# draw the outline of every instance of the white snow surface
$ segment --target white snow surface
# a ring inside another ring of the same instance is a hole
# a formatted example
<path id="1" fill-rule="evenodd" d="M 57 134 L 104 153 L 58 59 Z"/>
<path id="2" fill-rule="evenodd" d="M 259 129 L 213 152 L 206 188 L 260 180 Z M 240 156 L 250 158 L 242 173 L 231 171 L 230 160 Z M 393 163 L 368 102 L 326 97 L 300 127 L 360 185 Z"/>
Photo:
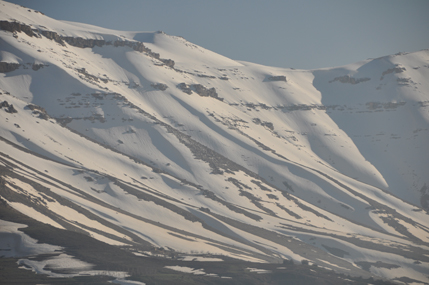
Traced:
<path id="1" fill-rule="evenodd" d="M 68 224 L 82 229 L 95 238 L 113 245 L 130 245 L 137 243 L 174 250 L 181 253 L 222 255 L 257 262 L 282 262 L 285 258 L 299 262 L 304 259 L 345 274 L 394 278 L 418 276 L 418 280 L 428 282 L 429 246 L 429 81 L 429 50 L 371 59 L 341 67 L 312 70 L 299 70 L 271 67 L 229 59 L 177 37 L 160 32 L 135 32 L 117 31 L 78 23 L 58 21 L 33 10 L 0 1 L 0 21 L 15 22 L 31 28 L 32 32 L 0 30 L 0 63 L 5 70 L 0 75 L 0 102 L 7 101 L 17 112 L 4 105 L 0 112 L 0 174 L 7 190 L 0 197 L 16 209 L 42 222 L 62 229 Z M 372 267 L 366 271 L 354 262 L 375 263 L 379 261 L 383 264 L 400 264 L 401 271 Z M 15 229 L 13 241 L 20 239 L 25 249 L 25 239 Z M 56 33 L 58 40 L 47 38 L 46 32 Z"/>
<path id="2" fill-rule="evenodd" d="M 17 257 L 28 256 L 47 253 L 52 253 L 56 251 L 61 250 L 61 247 L 47 244 L 39 244 L 37 241 L 18 229 L 27 227 L 26 225 L 0 220 L 0 257 Z"/>

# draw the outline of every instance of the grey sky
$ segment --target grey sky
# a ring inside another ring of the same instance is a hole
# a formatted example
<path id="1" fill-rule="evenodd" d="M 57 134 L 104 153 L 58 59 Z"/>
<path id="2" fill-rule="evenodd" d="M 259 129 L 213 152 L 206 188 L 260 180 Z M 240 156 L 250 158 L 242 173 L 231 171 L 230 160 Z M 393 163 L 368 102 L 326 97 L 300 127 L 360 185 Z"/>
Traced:
<path id="1" fill-rule="evenodd" d="M 8 0 L 8 1 L 38 10 L 55 19 L 81 22 L 118 30 L 163 31 L 172 35 L 182 36 L 189 41 L 233 59 L 253 62 L 266 65 L 309 69 L 342 65 L 366 59 L 402 52 L 411 52 L 429 48 L 429 0 L 361 0 L 357 1 L 345 0 L 214 0 L 125 0 L 77 0 L 69 1 L 47 0 Z"/>

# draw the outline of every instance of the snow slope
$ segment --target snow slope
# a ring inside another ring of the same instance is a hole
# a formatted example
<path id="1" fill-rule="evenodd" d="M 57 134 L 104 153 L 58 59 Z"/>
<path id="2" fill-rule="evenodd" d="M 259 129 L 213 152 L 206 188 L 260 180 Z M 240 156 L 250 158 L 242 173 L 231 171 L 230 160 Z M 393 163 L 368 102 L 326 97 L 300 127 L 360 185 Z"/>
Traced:
<path id="1" fill-rule="evenodd" d="M 429 96 L 429 50 L 362 61 L 343 67 L 314 70 L 283 69 L 232 60 L 193 44 L 184 39 L 159 32 L 132 32 L 116 31 L 77 23 L 56 21 L 36 11 L 0 1 L 0 102 L 7 101 L 0 111 L 0 173 L 5 186 L 0 196 L 17 210 L 56 227 L 83 232 L 107 243 L 134 247 L 141 254 L 150 254 L 154 247 L 184 253 L 212 253 L 250 261 L 281 262 L 284 258 L 299 261 L 304 259 L 339 272 L 359 276 L 375 276 L 391 279 L 407 277 L 417 282 L 428 282 L 429 256 L 428 190 Z"/>

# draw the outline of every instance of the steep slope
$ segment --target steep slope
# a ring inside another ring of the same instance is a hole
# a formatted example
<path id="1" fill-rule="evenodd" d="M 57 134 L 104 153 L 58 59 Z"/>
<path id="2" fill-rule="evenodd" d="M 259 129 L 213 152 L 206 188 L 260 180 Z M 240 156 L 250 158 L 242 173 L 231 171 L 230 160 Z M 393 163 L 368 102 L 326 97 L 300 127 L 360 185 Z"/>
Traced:
<path id="1" fill-rule="evenodd" d="M 30 9 L 0 1 L 0 43 L 1 47 L 0 102 L 6 101 L 0 111 L 1 174 L 4 187 L 0 195 L 13 208 L 56 227 L 85 233 L 109 244 L 127 247 L 139 254 L 152 255 L 158 247 L 176 253 L 209 253 L 253 261 L 280 262 L 285 259 L 304 260 L 348 275 L 428 282 L 427 271 L 429 267 L 428 181 L 429 103 L 428 93 L 429 51 L 390 56 L 341 67 L 307 71 L 268 67 L 229 59 L 176 37 L 161 33 L 115 31 L 76 23 L 56 21 Z"/>

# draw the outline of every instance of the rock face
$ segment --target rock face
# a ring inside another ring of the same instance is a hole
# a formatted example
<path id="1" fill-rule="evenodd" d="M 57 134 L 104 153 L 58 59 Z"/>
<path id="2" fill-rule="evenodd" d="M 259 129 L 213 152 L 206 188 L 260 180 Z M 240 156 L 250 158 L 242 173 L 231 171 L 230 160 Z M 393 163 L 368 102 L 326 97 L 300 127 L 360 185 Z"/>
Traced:
<path id="1" fill-rule="evenodd" d="M 164 91 L 169 87 L 165 84 L 161 83 L 155 83 L 151 84 L 152 87 L 158 90 Z"/>
<path id="2" fill-rule="evenodd" d="M 0 29 L 3 30 L 11 32 L 23 32 L 29 36 L 31 37 L 36 36 L 31 27 L 27 25 L 16 22 L 2 21 L 0 21 Z"/>
<path id="3" fill-rule="evenodd" d="M 173 68 L 175 63 L 173 60 L 169 59 L 159 59 L 167 66 Z"/>
<path id="4" fill-rule="evenodd" d="M 158 53 L 153 52 L 148 48 L 141 42 L 136 41 L 118 40 L 114 41 L 114 42 L 96 39 L 86 39 L 79 37 L 65 37 L 58 34 L 57 32 L 45 30 L 41 31 L 37 30 L 33 30 L 31 26 L 22 23 L 5 21 L 0 21 L 0 29 L 14 33 L 23 32 L 29 36 L 41 37 L 40 34 L 49 39 L 54 41 L 63 46 L 65 46 L 65 43 L 70 44 L 69 45 L 81 48 L 92 48 L 96 46 L 101 47 L 105 45 L 112 45 L 116 47 L 122 47 L 126 46 L 130 47 L 134 50 L 147 53 L 149 56 L 159 60 L 165 65 L 169 67 L 174 68 L 175 62 L 171 59 L 162 59 Z M 0 65 L 0 70 L 2 68 Z"/>
<path id="5" fill-rule="evenodd" d="M 269 81 L 282 81 L 287 82 L 286 76 L 282 75 L 278 75 L 280 76 L 271 76 L 266 79 Z"/>
<path id="6" fill-rule="evenodd" d="M 262 126 L 266 127 L 271 130 L 274 130 L 274 126 L 273 123 L 265 121 L 261 121 L 259 118 L 255 118 L 252 120 L 255 124 L 259 125 L 263 125 Z"/>
<path id="7" fill-rule="evenodd" d="M 63 46 L 65 46 L 64 42 L 61 37 L 56 32 L 50 31 L 41 31 L 41 34 L 47 38 L 51 40 L 53 40 Z"/>
<path id="8" fill-rule="evenodd" d="M 38 69 L 45 67 L 43 66 L 47 66 L 43 64 L 34 64 L 33 63 L 32 68 L 34 71 L 40 70 Z"/>
<path id="9" fill-rule="evenodd" d="M 9 113 L 17 113 L 18 112 L 14 107 L 12 103 L 11 106 L 10 104 L 6 111 Z"/>
<path id="10" fill-rule="evenodd" d="M 191 86 L 195 92 L 199 95 L 203 97 L 210 97 L 214 98 L 219 99 L 218 95 L 215 88 L 213 87 L 209 89 L 200 84 L 193 84 Z"/>
<path id="11" fill-rule="evenodd" d="M 73 37 L 62 37 L 63 40 L 68 44 L 76 47 L 83 48 L 92 48 L 96 46 L 101 47 L 107 43 L 103 40 L 91 39 L 85 39 L 78 37 L 77 38 Z"/>
<path id="12" fill-rule="evenodd" d="M 2 101 L 4 102 L 0 103 L 0 107 L 5 107 L 5 109 L 4 110 L 9 113 L 17 113 L 18 111 L 14 108 L 13 104 L 10 104 L 6 101 Z"/>
<path id="13" fill-rule="evenodd" d="M 201 84 L 193 84 L 189 85 L 185 83 L 181 83 L 176 87 L 180 89 L 185 93 L 191 95 L 193 91 L 202 97 L 211 97 L 221 101 L 223 101 L 223 98 L 220 98 L 217 93 L 215 88 L 213 87 L 209 89 L 204 86 Z"/>
<path id="14" fill-rule="evenodd" d="M 329 81 L 329 83 L 331 83 L 337 81 L 341 82 L 342 83 L 357 84 L 363 82 L 368 81 L 371 79 L 369 78 L 354 78 L 349 75 L 345 75 L 343 76 L 334 78 L 333 80 Z"/>
<path id="15" fill-rule="evenodd" d="M 36 115 L 40 115 L 38 117 L 41 119 L 46 120 L 50 118 L 45 109 L 44 108 L 33 104 L 30 104 L 25 107 L 33 111 L 32 113 Z"/>
<path id="16" fill-rule="evenodd" d="M 177 85 L 177 89 L 178 88 L 181 90 L 185 93 L 191 95 L 192 93 L 192 89 L 185 83 L 181 83 Z"/>
<path id="17" fill-rule="evenodd" d="M 0 73 L 5 73 L 13 71 L 19 68 L 20 66 L 20 64 L 16 63 L 0 62 Z"/>
<path id="18" fill-rule="evenodd" d="M 397 66 L 396 67 L 388 69 L 382 73 L 382 77 L 381 75 L 380 80 L 383 80 L 385 75 L 393 73 L 401 73 L 407 70 L 403 67 Z"/>

